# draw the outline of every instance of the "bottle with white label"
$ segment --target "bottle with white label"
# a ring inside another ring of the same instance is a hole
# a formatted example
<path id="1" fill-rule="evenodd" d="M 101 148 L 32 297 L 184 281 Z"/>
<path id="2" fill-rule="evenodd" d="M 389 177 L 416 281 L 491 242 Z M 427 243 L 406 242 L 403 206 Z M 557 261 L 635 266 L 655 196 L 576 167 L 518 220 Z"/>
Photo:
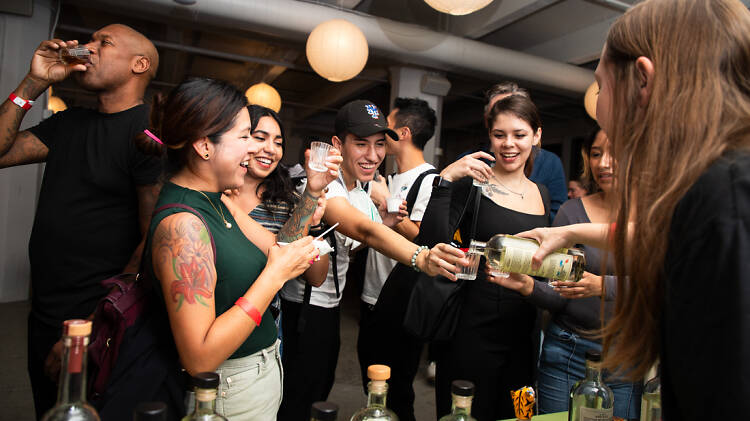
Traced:
<path id="1" fill-rule="evenodd" d="M 602 382 L 602 374 L 598 364 L 601 360 L 601 353 L 597 350 L 586 350 L 586 376 L 574 389 L 571 394 L 572 398 L 568 421 L 613 421 L 614 396 L 612 390 Z"/>
<path id="2" fill-rule="evenodd" d="M 485 243 L 485 256 L 490 267 L 490 273 L 494 276 L 505 276 L 509 273 L 518 273 L 547 278 L 552 280 L 579 281 L 583 275 L 585 264 L 585 257 L 582 250 L 574 248 L 565 248 L 559 249 L 545 257 L 540 267 L 536 270 L 532 269 L 532 257 L 540 246 L 536 241 L 511 235 L 497 234 Z"/>

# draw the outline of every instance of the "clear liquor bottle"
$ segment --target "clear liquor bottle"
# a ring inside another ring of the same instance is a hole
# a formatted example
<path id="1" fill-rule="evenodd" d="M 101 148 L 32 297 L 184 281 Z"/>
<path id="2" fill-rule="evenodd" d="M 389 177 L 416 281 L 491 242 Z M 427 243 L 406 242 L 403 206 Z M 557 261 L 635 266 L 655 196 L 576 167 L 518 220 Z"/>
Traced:
<path id="1" fill-rule="evenodd" d="M 74 319 L 63 322 L 63 352 L 57 402 L 55 406 L 46 413 L 42 419 L 44 421 L 99 421 L 100 417 L 94 408 L 86 402 L 86 380 L 87 348 L 92 326 L 91 321 Z"/>
<path id="2" fill-rule="evenodd" d="M 217 396 L 217 391 L 219 383 L 219 374 L 212 372 L 199 373 L 193 376 L 191 382 L 194 389 L 195 397 L 195 407 L 193 412 L 182 418 L 182 421 L 226 421 L 228 419 L 217 413 L 215 409 L 216 405 L 215 401 Z"/>
<path id="3" fill-rule="evenodd" d="M 586 353 L 586 376 L 572 392 L 572 402 L 569 414 L 569 421 L 610 421 L 613 419 L 614 397 L 612 390 L 602 382 L 602 375 L 598 364 L 601 360 L 601 353 L 596 350 L 588 350 Z"/>
<path id="4" fill-rule="evenodd" d="M 451 413 L 442 417 L 439 421 L 476 421 L 475 418 L 471 416 L 471 406 L 475 387 L 472 382 L 461 380 L 456 380 L 451 383 L 452 399 L 452 404 Z"/>
<path id="5" fill-rule="evenodd" d="M 660 366 L 657 370 L 657 376 L 647 382 L 644 387 L 641 404 L 641 421 L 662 421 L 661 408 L 661 399 L 660 376 Z"/>
<path id="6" fill-rule="evenodd" d="M 323 401 L 313 403 L 311 410 L 311 421 L 336 421 L 338 412 L 339 409 L 337 405 L 331 402 Z"/>
<path id="7" fill-rule="evenodd" d="M 398 421 L 397 415 L 386 407 L 386 399 L 388 388 L 386 381 L 390 378 L 390 367 L 383 365 L 370 365 L 367 372 L 370 380 L 368 384 L 368 397 L 367 406 L 361 409 L 351 417 L 350 421 Z"/>
<path id="8" fill-rule="evenodd" d="M 583 275 L 585 264 L 585 257 L 582 250 L 574 248 L 565 248 L 559 249 L 545 257 L 540 267 L 536 270 L 532 269 L 532 257 L 539 248 L 539 244 L 533 240 L 505 234 L 496 234 L 485 243 L 485 256 L 493 276 L 505 276 L 509 273 L 518 273 L 558 280 L 564 280 L 579 281 Z"/>
<path id="9" fill-rule="evenodd" d="M 142 402 L 137 405 L 133 415 L 133 421 L 166 421 L 167 417 L 167 406 L 162 402 Z"/>

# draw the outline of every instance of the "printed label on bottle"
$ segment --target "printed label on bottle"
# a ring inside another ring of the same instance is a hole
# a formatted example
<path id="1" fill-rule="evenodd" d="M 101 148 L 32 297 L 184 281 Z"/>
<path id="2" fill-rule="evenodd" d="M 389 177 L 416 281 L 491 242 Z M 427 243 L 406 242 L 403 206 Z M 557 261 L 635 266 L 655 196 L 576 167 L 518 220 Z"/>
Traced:
<path id="1" fill-rule="evenodd" d="M 530 275 L 561 280 L 567 280 L 570 276 L 573 265 L 574 257 L 566 254 L 554 253 L 547 256 L 538 270 L 531 270 L 532 258 L 536 250 L 525 249 L 521 249 L 513 247 L 506 247 L 505 251 L 505 255 L 502 266 L 502 271 L 513 273 L 525 273 Z"/>
<path id="2" fill-rule="evenodd" d="M 613 418 L 613 408 L 605 409 L 596 409 L 592 408 L 580 407 L 579 410 L 580 418 L 579 416 L 579 421 L 611 421 Z"/>

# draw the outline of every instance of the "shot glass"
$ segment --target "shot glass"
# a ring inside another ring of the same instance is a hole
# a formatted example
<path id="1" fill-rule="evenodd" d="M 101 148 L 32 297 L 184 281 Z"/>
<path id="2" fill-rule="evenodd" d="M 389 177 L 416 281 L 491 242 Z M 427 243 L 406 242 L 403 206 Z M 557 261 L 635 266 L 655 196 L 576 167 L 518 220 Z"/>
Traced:
<path id="1" fill-rule="evenodd" d="M 488 181 L 482 182 L 479 181 L 473 178 L 472 183 L 473 185 L 483 189 L 488 186 Z M 484 159 L 481 160 L 486 163 L 491 167 L 489 168 L 493 168 L 495 164 L 495 161 L 488 161 Z"/>
<path id="2" fill-rule="evenodd" d="M 319 172 L 324 172 L 328 171 L 328 169 L 325 164 L 326 164 L 326 158 L 330 149 L 331 145 L 327 143 L 321 142 L 312 142 L 310 146 L 310 155 L 308 163 L 308 167 L 313 170 Z"/>
<path id="3" fill-rule="evenodd" d="M 485 243 L 472 240 L 468 249 L 462 249 L 464 250 L 469 261 L 469 265 L 465 266 L 460 264 L 456 265 L 459 270 L 456 274 L 457 279 L 473 280 L 477 278 L 478 267 L 482 256 L 484 255 Z"/>
<path id="4" fill-rule="evenodd" d="M 61 48 L 59 51 L 59 59 L 67 64 L 84 64 L 90 62 L 90 52 L 87 47 L 81 46 L 75 46 L 77 47 L 65 48 Z"/>
<path id="5" fill-rule="evenodd" d="M 403 200 L 403 199 L 398 196 L 391 196 L 393 197 L 389 197 L 386 201 L 387 207 L 387 212 L 390 213 L 399 213 L 401 204 L 402 204 Z"/>

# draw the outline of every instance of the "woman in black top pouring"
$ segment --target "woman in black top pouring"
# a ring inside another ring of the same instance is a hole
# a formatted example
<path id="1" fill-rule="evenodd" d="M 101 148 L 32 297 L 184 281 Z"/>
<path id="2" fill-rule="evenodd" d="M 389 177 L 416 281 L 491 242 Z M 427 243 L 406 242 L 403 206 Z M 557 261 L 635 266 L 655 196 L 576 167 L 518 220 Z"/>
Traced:
<path id="1" fill-rule="evenodd" d="M 477 215 L 475 240 L 486 241 L 497 233 L 512 233 L 547 225 L 549 209 L 546 189 L 528 180 L 533 160 L 532 149 L 541 139 L 541 123 L 536 106 L 525 96 L 511 95 L 494 103 L 487 117 L 491 149 L 497 159 L 484 152 L 470 154 L 446 167 L 437 179 L 420 231 L 420 236 L 427 244 L 450 240 L 465 204 L 470 201 L 459 226 L 462 235 L 469 235 L 473 217 L 476 189 L 482 190 Z M 449 342 L 437 344 L 436 398 L 438 415 L 448 413 L 451 405 L 450 384 L 455 379 L 474 381 L 477 390 L 472 406 L 472 415 L 481 421 L 512 417 L 514 413 L 509 391 L 531 383 L 535 355 L 532 337 L 537 310 L 518 293 L 487 281 L 485 273 L 479 273 L 476 280 L 467 282 L 464 303 L 455 334 Z M 486 183 L 485 187 L 473 187 L 472 180 Z M 496 161 L 493 168 L 480 159 Z M 466 245 L 471 238 L 462 238 Z"/>

